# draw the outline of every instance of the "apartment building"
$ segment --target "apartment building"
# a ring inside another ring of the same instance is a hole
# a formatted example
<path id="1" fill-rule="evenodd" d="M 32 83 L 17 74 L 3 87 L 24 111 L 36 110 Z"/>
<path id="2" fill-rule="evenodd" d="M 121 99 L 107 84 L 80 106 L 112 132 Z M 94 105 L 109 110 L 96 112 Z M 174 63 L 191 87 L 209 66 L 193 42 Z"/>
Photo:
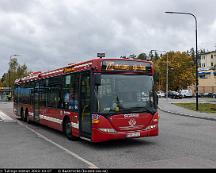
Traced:
<path id="1" fill-rule="evenodd" d="M 208 53 L 201 54 L 201 59 L 200 64 L 201 66 L 198 71 L 199 81 L 199 93 L 216 93 L 216 51 L 212 51 L 210 52 L 206 52 Z"/>
<path id="2" fill-rule="evenodd" d="M 209 52 L 201 54 L 201 58 L 200 62 L 201 68 L 212 68 L 216 66 L 216 51 L 212 51 L 210 52 Z"/>

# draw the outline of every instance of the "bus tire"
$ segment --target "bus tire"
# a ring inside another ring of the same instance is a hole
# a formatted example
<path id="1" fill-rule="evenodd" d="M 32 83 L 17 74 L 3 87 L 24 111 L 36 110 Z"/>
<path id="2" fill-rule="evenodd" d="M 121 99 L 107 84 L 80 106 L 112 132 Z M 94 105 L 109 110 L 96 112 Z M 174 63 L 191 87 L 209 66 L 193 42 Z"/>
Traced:
<path id="1" fill-rule="evenodd" d="M 24 119 L 23 108 L 21 108 L 20 115 L 21 120 L 24 121 Z"/>
<path id="2" fill-rule="evenodd" d="M 24 115 L 23 113 L 24 117 L 23 115 L 23 121 L 26 122 L 27 122 L 27 110 L 26 108 Z"/>
<path id="3" fill-rule="evenodd" d="M 31 122 L 29 118 L 28 110 L 27 109 L 25 113 L 26 121 L 29 125 Z"/>
<path id="4" fill-rule="evenodd" d="M 72 135 L 72 125 L 69 117 L 65 117 L 63 121 L 63 131 L 66 137 L 70 140 L 75 140 L 76 138 L 76 137 Z"/>

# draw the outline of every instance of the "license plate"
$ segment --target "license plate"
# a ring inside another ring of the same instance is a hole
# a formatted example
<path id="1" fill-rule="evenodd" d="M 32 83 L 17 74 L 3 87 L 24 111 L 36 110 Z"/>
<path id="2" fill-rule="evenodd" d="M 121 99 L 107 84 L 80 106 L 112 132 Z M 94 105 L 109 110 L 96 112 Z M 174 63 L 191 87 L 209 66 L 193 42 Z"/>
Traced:
<path id="1" fill-rule="evenodd" d="M 131 133 L 128 133 L 127 136 L 128 138 L 135 137 L 139 137 L 140 136 L 140 132 L 135 132 Z"/>

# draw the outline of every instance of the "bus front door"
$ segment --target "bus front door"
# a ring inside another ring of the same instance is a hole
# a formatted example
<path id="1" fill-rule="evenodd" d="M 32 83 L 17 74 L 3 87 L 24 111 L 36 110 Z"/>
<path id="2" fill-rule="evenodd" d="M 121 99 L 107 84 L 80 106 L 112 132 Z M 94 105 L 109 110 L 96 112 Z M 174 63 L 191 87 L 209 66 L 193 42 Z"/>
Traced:
<path id="1" fill-rule="evenodd" d="M 90 90 L 90 72 L 85 72 L 81 74 L 80 83 L 80 100 L 79 121 L 80 121 L 79 125 L 80 129 L 80 133 L 81 137 L 85 137 L 86 138 L 91 139 L 91 123 L 92 121 L 91 116 L 91 112 L 90 107 L 91 109 L 90 102 L 91 95 Z"/>

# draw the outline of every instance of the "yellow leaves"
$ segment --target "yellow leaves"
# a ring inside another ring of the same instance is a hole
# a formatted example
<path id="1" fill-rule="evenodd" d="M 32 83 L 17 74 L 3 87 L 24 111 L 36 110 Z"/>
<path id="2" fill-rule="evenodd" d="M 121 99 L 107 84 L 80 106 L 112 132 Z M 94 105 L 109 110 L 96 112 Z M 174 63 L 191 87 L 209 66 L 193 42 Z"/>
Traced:
<path id="1" fill-rule="evenodd" d="M 167 57 L 168 59 L 168 69 L 169 73 L 168 77 L 169 85 L 169 89 L 174 90 L 176 90 L 182 88 L 187 88 L 185 87 L 189 86 L 195 82 L 195 68 L 192 57 L 187 54 L 184 51 L 183 53 L 178 51 L 179 52 L 169 52 L 161 57 L 157 62 L 155 67 L 155 71 L 160 74 L 159 77 L 160 83 L 162 84 L 162 88 L 164 88 L 165 90 L 166 81 L 167 61 Z"/>

